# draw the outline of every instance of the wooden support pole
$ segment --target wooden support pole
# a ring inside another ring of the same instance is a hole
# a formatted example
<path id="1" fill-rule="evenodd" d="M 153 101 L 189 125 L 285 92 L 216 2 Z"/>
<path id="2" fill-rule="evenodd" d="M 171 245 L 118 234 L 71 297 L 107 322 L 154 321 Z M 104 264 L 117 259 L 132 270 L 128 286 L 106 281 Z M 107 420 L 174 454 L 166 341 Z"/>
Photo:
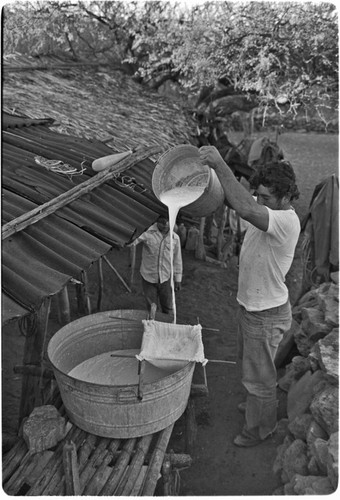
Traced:
<path id="1" fill-rule="evenodd" d="M 84 284 L 82 283 L 78 283 L 75 285 L 76 287 L 77 307 L 78 313 L 82 315 L 85 314 L 86 309 L 84 291 Z"/>
<path id="2" fill-rule="evenodd" d="M 209 395 L 208 387 L 206 385 L 202 384 L 192 384 L 190 390 L 190 397 L 208 397 Z"/>
<path id="3" fill-rule="evenodd" d="M 30 211 L 16 218 L 2 226 L 2 239 L 7 238 L 13 234 L 20 231 L 42 219 L 74 201 L 83 195 L 88 193 L 97 187 L 113 178 L 116 175 L 155 154 L 161 152 L 160 146 L 153 146 L 151 147 L 141 147 L 134 153 L 125 158 L 120 162 L 100 172 L 94 176 L 80 184 Z"/>
<path id="4" fill-rule="evenodd" d="M 58 320 L 61 325 L 65 325 L 67 324 L 71 321 L 70 304 L 67 286 L 66 284 L 63 289 L 57 294 L 58 304 Z"/>
<path id="5" fill-rule="evenodd" d="M 132 287 L 134 283 L 134 279 L 136 260 L 136 246 L 134 245 L 133 244 L 130 248 L 130 263 L 131 269 L 130 282 L 130 286 Z"/>
<path id="6" fill-rule="evenodd" d="M 106 256 L 104 255 L 103 257 L 105 261 L 114 272 L 119 279 L 123 284 L 127 290 L 131 293 L 131 289 L 130 288 L 122 277 L 119 273 L 110 262 Z"/>
<path id="7" fill-rule="evenodd" d="M 200 260 L 205 260 L 206 256 L 206 254 L 204 244 L 204 235 L 205 217 L 200 218 L 200 226 L 198 240 L 195 251 L 195 258 L 196 258 Z"/>
<path id="8" fill-rule="evenodd" d="M 224 244 L 224 230 L 227 218 L 227 212 L 226 207 L 227 206 L 223 205 L 220 210 L 221 210 L 221 216 L 219 219 L 220 221 L 218 229 L 217 240 L 217 260 L 221 261 L 223 256 L 222 253 L 222 248 Z"/>
<path id="9" fill-rule="evenodd" d="M 189 398 L 187 407 L 185 413 L 185 423 L 186 431 L 185 435 L 186 445 L 186 452 L 190 454 L 193 452 L 196 439 L 197 435 L 197 426 L 195 414 L 195 408 L 194 401 L 190 398 Z"/>
<path id="10" fill-rule="evenodd" d="M 63 449 L 63 462 L 65 481 L 65 492 L 67 496 L 76 496 L 80 495 L 80 489 L 79 472 L 77 460 L 77 455 L 76 448 L 74 442 L 70 441 L 65 443 Z"/>
<path id="11" fill-rule="evenodd" d="M 99 287 L 97 303 L 97 311 L 99 312 L 101 311 L 101 307 L 102 301 L 104 294 L 104 283 L 103 272 L 102 257 L 100 257 L 98 261 L 98 269 Z"/>
<path id="12" fill-rule="evenodd" d="M 35 324 L 31 326 L 31 330 L 26 332 L 23 361 L 23 365 L 33 365 L 40 366 L 44 347 L 44 342 L 50 313 L 51 301 L 51 297 L 46 297 L 40 308 L 35 315 Z M 22 378 L 22 383 L 19 413 L 19 425 L 20 425 L 24 417 L 28 416 L 34 408 L 42 403 L 38 379 L 30 374 Z"/>
<path id="13" fill-rule="evenodd" d="M 83 290 L 82 288 L 85 304 L 84 302 L 85 310 L 86 314 L 90 315 L 92 312 L 91 303 L 88 291 L 88 276 L 86 271 L 85 270 L 80 274 L 82 274 Z"/>

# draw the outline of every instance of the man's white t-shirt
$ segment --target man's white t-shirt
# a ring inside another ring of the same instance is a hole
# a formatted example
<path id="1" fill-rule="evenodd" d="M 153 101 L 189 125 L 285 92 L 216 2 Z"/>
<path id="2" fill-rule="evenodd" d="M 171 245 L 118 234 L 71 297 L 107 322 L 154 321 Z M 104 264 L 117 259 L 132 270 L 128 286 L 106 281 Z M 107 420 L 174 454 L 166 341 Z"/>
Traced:
<path id="1" fill-rule="evenodd" d="M 288 299 L 288 290 L 285 284 L 285 277 L 293 261 L 295 249 L 300 233 L 300 220 L 293 209 L 285 210 L 272 210 L 267 207 L 269 214 L 269 226 L 266 232 L 261 230 L 250 224 L 246 232 L 241 249 L 239 267 L 239 275 L 237 301 L 249 311 L 259 311 L 279 306 L 285 304 Z"/>

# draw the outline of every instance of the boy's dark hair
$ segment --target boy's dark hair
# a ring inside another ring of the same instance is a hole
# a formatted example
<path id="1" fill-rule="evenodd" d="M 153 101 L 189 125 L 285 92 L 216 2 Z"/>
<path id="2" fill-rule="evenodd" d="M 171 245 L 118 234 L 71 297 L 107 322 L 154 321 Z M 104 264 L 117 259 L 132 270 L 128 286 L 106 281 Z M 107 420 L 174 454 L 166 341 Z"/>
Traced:
<path id="1" fill-rule="evenodd" d="M 157 222 L 168 222 L 169 220 L 169 216 L 164 215 L 160 215 L 157 219 Z"/>
<path id="2" fill-rule="evenodd" d="M 298 199 L 299 195 L 300 194 L 296 184 L 296 176 L 290 163 L 284 159 L 264 165 L 256 167 L 256 171 L 254 172 L 249 180 L 251 188 L 256 189 L 261 185 L 270 189 L 270 192 L 279 199 L 283 198 L 284 196 L 288 196 L 291 200 Z"/>

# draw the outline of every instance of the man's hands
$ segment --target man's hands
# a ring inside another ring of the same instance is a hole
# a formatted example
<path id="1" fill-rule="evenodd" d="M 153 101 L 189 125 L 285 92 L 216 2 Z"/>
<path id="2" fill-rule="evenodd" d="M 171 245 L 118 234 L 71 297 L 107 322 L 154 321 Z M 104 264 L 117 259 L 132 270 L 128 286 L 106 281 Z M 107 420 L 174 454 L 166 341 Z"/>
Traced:
<path id="1" fill-rule="evenodd" d="M 176 291 L 180 291 L 181 289 L 181 283 L 179 282 L 175 282 L 174 286 L 175 290 Z"/>
<path id="2" fill-rule="evenodd" d="M 225 165 L 225 163 L 218 150 L 213 146 L 203 146 L 199 149 L 199 153 L 201 161 L 213 169 L 216 170 L 219 166 L 223 168 Z"/>

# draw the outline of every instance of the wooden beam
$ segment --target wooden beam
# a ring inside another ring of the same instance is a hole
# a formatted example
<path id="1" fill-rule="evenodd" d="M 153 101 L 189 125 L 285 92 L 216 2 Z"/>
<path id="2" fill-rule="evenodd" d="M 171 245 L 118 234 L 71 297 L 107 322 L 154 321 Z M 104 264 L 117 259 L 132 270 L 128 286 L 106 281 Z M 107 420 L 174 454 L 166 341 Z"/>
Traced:
<path id="1" fill-rule="evenodd" d="M 85 194 L 89 193 L 94 189 L 112 178 L 118 173 L 120 173 L 155 154 L 160 153 L 162 149 L 158 146 L 144 147 L 139 148 L 133 153 L 118 163 L 100 172 L 86 181 L 80 184 L 30 211 L 3 225 L 2 230 L 2 239 L 6 239 L 13 234 L 22 230 L 69 204 Z"/>
<path id="2" fill-rule="evenodd" d="M 69 441 L 64 444 L 63 451 L 63 464 L 65 480 L 65 488 L 67 496 L 76 496 L 80 495 L 80 489 L 79 470 L 77 460 L 77 453 L 75 445 L 73 441 Z"/>
<path id="3" fill-rule="evenodd" d="M 130 288 L 122 277 L 112 264 L 110 262 L 106 256 L 104 254 L 103 258 L 108 265 L 114 272 L 119 279 L 123 284 L 128 291 L 130 293 L 131 293 L 131 289 Z"/>
<path id="4" fill-rule="evenodd" d="M 41 367 L 36 365 L 27 364 L 25 365 L 15 365 L 13 368 L 14 373 L 19 374 L 21 374 L 25 376 L 30 375 L 30 376 L 43 377 L 50 380 L 55 379 L 53 371 L 51 370 L 42 369 Z"/>

